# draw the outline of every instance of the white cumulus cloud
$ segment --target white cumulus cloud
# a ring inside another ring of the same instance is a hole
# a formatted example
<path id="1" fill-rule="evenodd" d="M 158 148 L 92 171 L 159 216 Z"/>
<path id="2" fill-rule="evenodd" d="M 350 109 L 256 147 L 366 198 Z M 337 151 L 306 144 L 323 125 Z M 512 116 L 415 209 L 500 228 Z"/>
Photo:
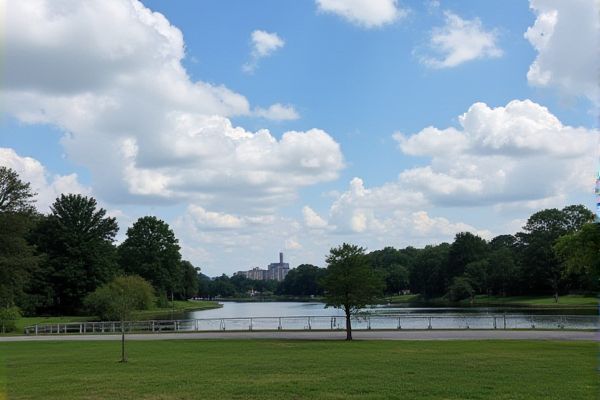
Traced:
<path id="1" fill-rule="evenodd" d="M 36 207 L 41 212 L 49 212 L 49 207 L 60 194 L 70 194 L 68 193 L 90 195 L 91 189 L 79 183 L 77 174 L 62 175 L 51 174 L 44 165 L 34 158 L 21 156 L 16 153 L 12 148 L 0 148 L 0 165 L 13 169 L 18 173 L 20 179 L 24 182 L 30 183 L 31 190 L 35 193 Z"/>
<path id="2" fill-rule="evenodd" d="M 317 214 L 313 209 L 308 206 L 304 206 L 302 210 L 303 217 L 305 225 L 309 228 L 314 228 L 318 229 L 327 227 L 327 221 Z"/>
<path id="3" fill-rule="evenodd" d="M 546 108 L 529 100 L 513 100 L 504 107 L 492 108 L 483 103 L 474 103 L 466 113 L 459 117 L 460 129 L 453 128 L 439 129 L 430 126 L 411 136 L 395 135 L 401 149 L 406 154 L 431 157 L 431 162 L 427 165 L 404 170 L 400 173 L 399 180 L 403 187 L 422 193 L 426 198 L 436 204 L 447 205 L 508 204 L 513 203 L 534 205 L 547 203 L 547 199 L 566 199 L 569 194 L 582 193 L 591 189 L 598 148 L 598 131 L 584 128 L 564 125 Z"/>
<path id="4" fill-rule="evenodd" d="M 568 1 L 554 0 L 530 0 L 530 7 L 536 15 L 536 19 L 533 25 L 527 29 L 524 35 L 537 52 L 537 56 L 529 68 L 527 75 L 528 82 L 533 86 L 554 88 L 563 94 L 569 96 L 584 96 L 600 105 L 600 96 L 598 84 L 598 74 L 600 63 L 598 55 L 600 28 L 600 2 L 593 0 L 572 0 Z"/>
<path id="5" fill-rule="evenodd" d="M 265 109 L 265 108 L 256 107 L 254 111 L 255 115 L 266 119 L 278 121 L 293 120 L 300 118 L 300 116 L 293 106 L 276 103 Z"/>
<path id="6" fill-rule="evenodd" d="M 470 20 L 464 19 L 452 12 L 446 10 L 445 14 L 445 25 L 441 27 L 437 27 L 432 30 L 429 40 L 429 46 L 430 54 L 422 56 L 420 59 L 423 64 L 432 68 L 446 68 L 455 67 L 466 62 L 478 59 L 500 57 L 503 53 L 497 44 L 498 36 L 496 30 L 486 30 L 478 18 Z"/>
<path id="7" fill-rule="evenodd" d="M 250 61 L 243 66 L 243 71 L 250 73 L 254 72 L 258 67 L 259 60 L 266 57 L 270 56 L 271 54 L 285 45 L 285 41 L 279 37 L 276 33 L 271 33 L 261 30 L 254 30 L 251 35 L 251 39 L 252 49 L 250 57 Z"/>
<path id="8" fill-rule="evenodd" d="M 187 201 L 207 207 L 219 205 L 221 212 L 238 211 L 243 208 L 270 210 L 295 197 L 298 188 L 336 178 L 344 163 L 339 145 L 325 131 L 313 129 L 302 132 L 287 132 L 276 138 L 267 130 L 250 131 L 231 125 L 230 116 L 256 115 L 245 97 L 224 86 L 191 80 L 182 64 L 185 46 L 182 33 L 161 14 L 150 10 L 137 0 L 91 1 L 66 1 L 32 0 L 11 4 L 6 11 L 3 92 L 3 109 L 24 123 L 54 125 L 66 132 L 61 142 L 69 159 L 91 170 L 95 194 L 112 203 L 141 202 L 159 204 Z M 293 107 L 276 104 L 255 113 L 271 119 L 290 119 L 298 116 Z M 263 57 L 282 45 L 277 41 L 261 41 L 255 49 Z"/>
<path id="9" fill-rule="evenodd" d="M 399 7 L 396 0 L 316 0 L 318 10 L 322 12 L 335 14 L 356 25 L 366 28 L 373 28 L 392 23 L 406 16 L 408 11 Z"/>

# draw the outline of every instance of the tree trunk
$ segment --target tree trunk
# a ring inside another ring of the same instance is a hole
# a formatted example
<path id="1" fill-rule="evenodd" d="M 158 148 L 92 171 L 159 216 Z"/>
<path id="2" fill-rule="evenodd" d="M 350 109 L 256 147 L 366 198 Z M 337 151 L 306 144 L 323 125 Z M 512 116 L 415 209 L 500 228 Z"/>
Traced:
<path id="1" fill-rule="evenodd" d="M 125 352 L 125 334 L 124 321 L 121 321 L 121 331 L 122 335 L 121 340 L 121 363 L 126 363 L 127 361 L 126 355 Z"/>
<path id="2" fill-rule="evenodd" d="M 347 307 L 345 310 L 346 320 L 346 340 L 352 340 L 352 333 L 351 318 L 350 311 Z"/>

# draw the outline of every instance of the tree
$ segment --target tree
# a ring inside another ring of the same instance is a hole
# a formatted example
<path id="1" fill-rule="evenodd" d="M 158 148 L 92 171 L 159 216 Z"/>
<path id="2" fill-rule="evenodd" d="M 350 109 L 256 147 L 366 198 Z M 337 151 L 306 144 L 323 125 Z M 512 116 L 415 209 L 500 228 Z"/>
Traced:
<path id="1" fill-rule="evenodd" d="M 585 284 L 589 290 L 597 290 L 599 285 L 600 275 L 600 223 L 588 223 L 578 231 L 565 235 L 559 238 L 554 246 L 554 249 L 565 267 L 565 273 L 581 276 Z"/>
<path id="2" fill-rule="evenodd" d="M 460 276 L 462 277 L 455 277 L 452 282 L 449 288 L 448 296 L 451 301 L 456 302 L 469 298 L 473 303 L 474 291 L 468 278 Z"/>
<path id="3" fill-rule="evenodd" d="M 464 274 L 467 264 L 487 258 L 488 246 L 485 240 L 469 232 L 461 232 L 456 235 L 455 239 L 450 248 L 445 276 L 445 282 L 447 286 L 452 282 L 453 278 Z"/>
<path id="4" fill-rule="evenodd" d="M 185 299 L 189 299 L 198 295 L 199 287 L 199 283 L 198 274 L 199 268 L 195 267 L 188 260 L 182 260 L 181 263 L 181 271 L 182 269 L 180 288 L 182 297 Z"/>
<path id="5" fill-rule="evenodd" d="M 332 248 L 326 259 L 327 265 L 327 271 L 323 281 L 324 293 L 326 301 L 326 307 L 330 306 L 344 310 L 346 321 L 346 340 L 352 340 L 352 334 L 351 317 L 363 307 L 374 301 L 383 289 L 383 283 L 380 278 L 370 267 L 366 257 L 364 248 L 344 243 L 340 247 Z"/>
<path id="6" fill-rule="evenodd" d="M 35 273 L 40 261 L 40 256 L 36 255 L 34 246 L 28 243 L 27 238 L 37 219 L 35 215 L 11 212 L 0 212 L 0 307 L 10 307 L 16 304 L 20 307 L 28 309 L 32 302 L 29 295 L 25 294 L 32 277 Z"/>
<path id="7" fill-rule="evenodd" d="M 411 291 L 415 293 L 419 293 L 426 298 L 430 298 L 437 295 L 441 295 L 445 293 L 444 273 L 448 260 L 448 255 L 450 250 L 450 246 L 447 242 L 436 246 L 428 245 L 418 253 L 410 271 L 410 279 Z"/>
<path id="8" fill-rule="evenodd" d="M 524 232 L 520 232 L 516 235 L 518 240 L 525 281 L 529 283 L 529 290 L 536 292 L 552 291 L 557 302 L 564 276 L 564 269 L 553 248 L 557 240 L 562 236 L 573 232 L 581 228 L 585 223 L 593 220 L 594 214 L 583 206 L 573 205 L 559 210 L 554 208 L 542 210 L 533 214 L 523 228 Z"/>
<path id="9" fill-rule="evenodd" d="M 0 307 L 0 333 L 5 333 L 13 331 L 16 329 L 16 320 L 22 317 L 18 307 L 13 306 L 11 307 Z"/>
<path id="10" fill-rule="evenodd" d="M 132 319 L 133 312 L 137 310 L 145 310 L 150 308 L 154 300 L 154 294 L 152 286 L 145 280 L 138 276 L 121 276 L 116 278 L 111 282 L 100 287 L 86 297 L 85 303 L 89 310 L 103 319 L 114 320 L 120 320 L 122 338 L 121 339 L 121 362 L 127 362 L 125 350 L 125 322 Z"/>
<path id="11" fill-rule="evenodd" d="M 508 247 L 501 247 L 491 252 L 488 259 L 489 265 L 489 279 L 492 292 L 505 297 L 509 291 L 516 291 L 516 288 L 519 282 L 520 275 L 516 266 L 513 252 Z"/>
<path id="12" fill-rule="evenodd" d="M 301 264 L 296 268 L 289 271 L 284 280 L 279 286 L 278 291 L 282 294 L 298 296 L 322 295 L 323 289 L 320 283 L 325 274 L 325 269 L 309 264 Z"/>
<path id="13" fill-rule="evenodd" d="M 117 275 L 118 269 L 113 241 L 118 229 L 115 218 L 107 217 L 104 209 L 98 207 L 95 199 L 77 194 L 62 194 L 51 207 L 51 214 L 40 222 L 32 235 L 32 239 L 38 250 L 45 256 L 38 285 L 43 290 L 49 290 L 48 296 L 52 298 L 51 310 L 62 313 L 71 313 L 79 311 L 85 296 Z"/>
<path id="14" fill-rule="evenodd" d="M 34 211 L 34 205 L 33 207 L 35 193 L 31 192 L 30 183 L 21 181 L 17 173 L 12 169 L 4 166 L 0 166 L 0 212 L 30 212 Z"/>
<path id="15" fill-rule="evenodd" d="M 231 282 L 230 278 L 226 274 L 222 274 L 222 275 L 211 280 L 209 286 L 209 294 L 211 298 L 218 297 L 233 297 L 236 293 L 236 288 Z"/>
<path id="16" fill-rule="evenodd" d="M 118 248 L 120 266 L 127 274 L 136 274 L 151 282 L 160 296 L 164 297 L 169 294 L 174 295 L 181 295 L 180 284 L 182 273 L 180 247 L 174 234 L 167 223 L 153 216 L 147 216 L 138 219 L 127 231 L 127 238 Z"/>
<path id="17" fill-rule="evenodd" d="M 407 288 L 409 284 L 409 270 L 405 266 L 397 264 L 392 264 L 387 270 L 385 275 L 386 293 L 395 294 L 399 294 L 403 290 Z"/>

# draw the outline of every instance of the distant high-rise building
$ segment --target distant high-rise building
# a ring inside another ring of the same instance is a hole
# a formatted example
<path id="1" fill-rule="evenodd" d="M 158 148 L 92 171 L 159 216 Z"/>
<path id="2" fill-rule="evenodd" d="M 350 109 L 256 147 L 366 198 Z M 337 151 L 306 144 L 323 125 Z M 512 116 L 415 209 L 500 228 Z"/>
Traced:
<path id="1" fill-rule="evenodd" d="M 267 270 L 256 267 L 246 271 L 239 271 L 233 274 L 236 275 L 240 275 L 244 276 L 249 279 L 258 280 L 270 280 L 283 281 L 285 277 L 289 271 L 289 263 L 283 263 L 283 254 L 281 251 L 279 254 L 279 262 L 269 264 Z"/>
<path id="2" fill-rule="evenodd" d="M 269 264 L 268 269 L 268 279 L 272 279 L 278 281 L 284 281 L 285 277 L 289 271 L 289 263 L 283 263 L 283 254 L 281 251 L 279 254 L 279 263 L 273 263 Z"/>

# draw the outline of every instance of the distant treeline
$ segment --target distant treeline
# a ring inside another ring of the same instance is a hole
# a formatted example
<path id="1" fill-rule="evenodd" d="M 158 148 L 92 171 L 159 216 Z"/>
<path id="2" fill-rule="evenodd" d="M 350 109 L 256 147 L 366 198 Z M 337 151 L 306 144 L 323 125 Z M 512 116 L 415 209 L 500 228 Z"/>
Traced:
<path id="1" fill-rule="evenodd" d="M 462 300 L 480 294 L 503 296 L 510 295 L 558 295 L 566 293 L 584 293 L 597 292 L 600 287 L 600 225 L 593 223 L 594 214 L 582 205 L 573 205 L 561 209 L 546 209 L 531 215 L 521 232 L 514 235 L 500 235 L 488 241 L 474 234 L 467 232 L 458 233 L 452 243 L 443 243 L 419 249 L 410 246 L 402 249 L 388 247 L 367 254 L 368 262 L 385 283 L 385 295 L 393 295 L 408 292 L 428 298 L 446 297 L 450 301 Z M 206 297 L 245 297 L 251 290 L 282 295 L 304 296 L 324 294 L 321 283 L 326 270 L 313 265 L 303 264 L 291 270 L 283 282 L 250 280 L 242 276 L 229 277 L 225 275 L 212 279 L 201 275 L 200 295 Z"/>
<path id="2" fill-rule="evenodd" d="M 127 230 L 126 239 L 117 247 L 114 242 L 118 229 L 115 218 L 108 216 L 106 211 L 98 206 L 94 198 L 74 194 L 62 195 L 52 204 L 50 214 L 44 215 L 37 212 L 33 206 L 35 196 L 28 183 L 21 181 L 14 170 L 0 166 L 0 310 L 17 307 L 26 314 L 74 314 L 90 311 L 85 309 L 85 299 L 97 289 L 123 275 L 136 275 L 151 284 L 159 305 L 166 305 L 168 299 L 186 299 L 197 295 L 199 286 L 198 270 L 189 262 L 182 259 L 177 238 L 166 223 L 152 216 L 141 217 Z"/>
<path id="3" fill-rule="evenodd" d="M 17 307 L 27 314 L 73 314 L 86 312 L 86 300 L 93 292 L 123 275 L 137 275 L 150 284 L 159 303 L 166 304 L 168 300 L 195 297 L 245 297 L 252 293 L 306 296 L 323 294 L 322 282 L 326 269 L 304 264 L 291 270 L 283 282 L 250 280 L 242 276 L 208 278 L 189 262 L 182 259 L 178 241 L 168 224 L 153 216 L 140 217 L 127 231 L 125 240 L 118 246 L 113 243 L 118 230 L 117 222 L 90 197 L 70 194 L 58 197 L 47 215 L 39 214 L 33 206 L 35 196 L 28 183 L 22 182 L 12 169 L 0 166 L 0 311 Z M 418 249 L 411 247 L 400 249 L 389 247 L 367 254 L 368 262 L 385 283 L 385 293 L 389 295 L 410 291 L 428 298 L 443 296 L 456 300 L 482 293 L 500 295 L 527 294 L 556 294 L 570 292 L 594 292 L 599 289 L 600 263 L 600 226 L 591 222 L 595 215 L 583 206 L 575 205 L 560 210 L 548 209 L 533 214 L 517 235 L 500 235 L 489 242 L 469 232 L 458 233 L 453 242 Z"/>

